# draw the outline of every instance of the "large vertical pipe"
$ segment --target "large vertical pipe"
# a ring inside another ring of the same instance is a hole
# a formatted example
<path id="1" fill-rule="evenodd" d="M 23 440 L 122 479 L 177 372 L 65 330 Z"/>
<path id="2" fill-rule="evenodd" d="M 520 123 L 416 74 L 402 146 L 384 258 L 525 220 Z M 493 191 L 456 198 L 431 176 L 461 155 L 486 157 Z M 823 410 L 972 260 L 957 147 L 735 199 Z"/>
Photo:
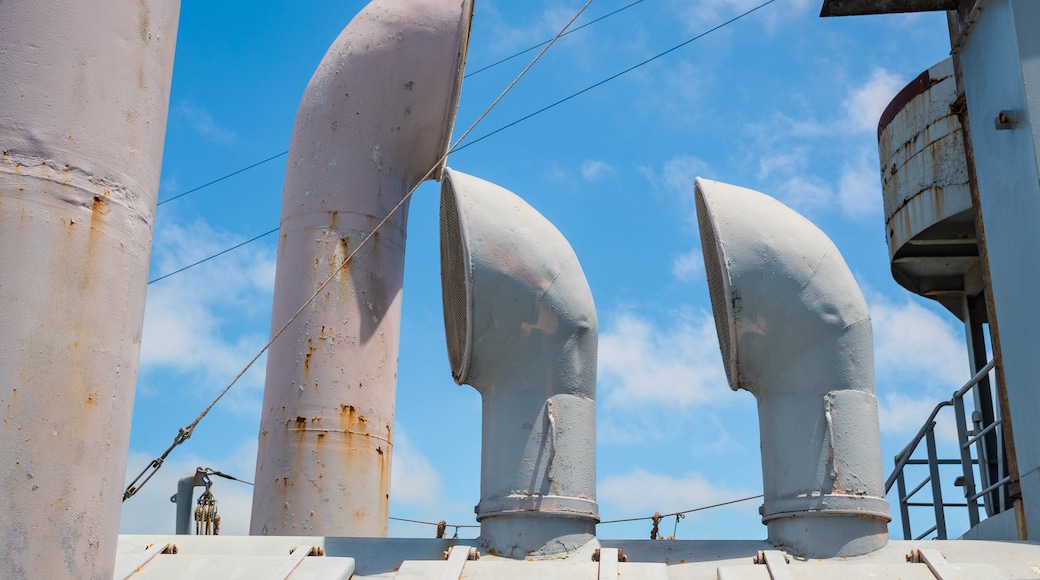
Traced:
<path id="1" fill-rule="evenodd" d="M 472 0 L 374 0 L 353 19 L 330 48 L 309 83 L 297 113 L 285 179 L 271 332 L 276 332 L 339 267 L 341 263 L 422 178 L 439 178 L 455 114 L 472 13 Z M 385 536 L 387 527 L 391 453 L 407 210 L 406 205 L 385 225 L 272 345 L 268 359 L 250 532 L 265 535 L 307 534 L 345 536 Z"/>
<path id="2" fill-rule="evenodd" d="M 0 1 L 0 310 L 3 320 L 0 343 L 0 508 L 5 527 L 0 536 L 0 574 L 5 578 L 112 578 L 143 317 L 151 238 L 163 148 L 179 6 L 179 1 L 53 0 L 45 3 Z"/>
<path id="3" fill-rule="evenodd" d="M 889 507 L 885 499 L 873 362 L 872 331 L 867 305 L 848 267 L 831 240 L 810 222 L 783 204 L 759 192 L 698 178 L 694 190 L 710 297 L 727 375 L 732 389 L 746 389 L 758 399 L 764 487 L 763 523 L 767 524 L 770 541 L 795 553 L 811 557 L 856 556 L 879 549 L 888 542 Z"/>
<path id="4" fill-rule="evenodd" d="M 481 498 L 476 510 L 481 526 L 481 543 L 494 553 L 512 557 L 549 557 L 591 546 L 599 516 L 596 501 L 595 391 L 598 330 L 596 310 L 588 283 L 575 254 L 564 236 L 546 219 L 514 193 L 478 178 L 448 169 L 442 184 L 441 227 L 442 288 L 449 359 L 456 383 L 471 385 L 481 393 L 483 404 L 482 431 Z"/>

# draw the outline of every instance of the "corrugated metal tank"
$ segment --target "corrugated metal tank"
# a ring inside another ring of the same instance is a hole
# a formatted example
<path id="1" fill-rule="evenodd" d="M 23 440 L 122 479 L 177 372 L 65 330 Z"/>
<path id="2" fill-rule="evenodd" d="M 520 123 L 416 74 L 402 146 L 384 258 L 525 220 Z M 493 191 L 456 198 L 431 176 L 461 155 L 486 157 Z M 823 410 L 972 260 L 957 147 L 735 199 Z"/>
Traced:
<path id="1" fill-rule="evenodd" d="M 967 292 L 973 296 L 981 290 L 981 277 L 963 129 L 954 108 L 958 101 L 952 59 L 947 59 L 924 72 L 901 90 L 891 102 L 880 119 L 878 133 L 887 239 L 893 277 L 904 287 L 918 294 L 935 297 L 944 292 Z"/>

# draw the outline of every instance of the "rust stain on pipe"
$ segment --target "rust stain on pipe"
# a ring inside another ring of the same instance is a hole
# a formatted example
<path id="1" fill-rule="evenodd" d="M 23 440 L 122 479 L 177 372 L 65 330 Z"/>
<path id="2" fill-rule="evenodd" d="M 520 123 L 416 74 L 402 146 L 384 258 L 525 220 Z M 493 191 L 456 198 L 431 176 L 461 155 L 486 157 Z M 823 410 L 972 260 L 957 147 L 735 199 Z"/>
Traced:
<path id="1" fill-rule="evenodd" d="M 330 48 L 306 90 L 297 115 L 285 181 L 272 325 L 276 330 L 331 276 L 332 281 L 269 349 L 261 430 L 269 433 L 259 448 L 250 533 L 282 534 L 302 531 L 331 536 L 382 536 L 386 533 L 396 372 L 399 336 L 407 205 L 374 235 L 375 227 L 431 169 L 439 177 L 441 156 L 446 152 L 458 96 L 472 10 L 472 0 L 376 0 L 360 12 Z M 340 414 L 340 429 L 302 428 L 292 435 L 274 427 L 296 417 L 332 418 Z M 319 472 L 325 482 L 319 492 L 309 486 L 273 488 L 271 482 L 315 479 Z M 346 268 L 339 269 L 348 255 L 372 233 L 371 239 Z M 357 522 L 343 514 L 359 514 Z M 397 90 L 409 82 L 411 90 Z"/>

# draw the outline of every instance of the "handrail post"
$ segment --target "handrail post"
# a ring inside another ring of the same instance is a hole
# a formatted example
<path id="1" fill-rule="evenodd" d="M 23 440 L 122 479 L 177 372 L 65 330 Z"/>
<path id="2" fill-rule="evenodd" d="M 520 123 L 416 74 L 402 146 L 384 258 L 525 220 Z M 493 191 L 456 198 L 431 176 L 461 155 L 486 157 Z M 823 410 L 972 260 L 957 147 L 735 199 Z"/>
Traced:
<path id="1" fill-rule="evenodd" d="M 954 397 L 955 418 L 957 431 L 959 454 L 963 475 L 964 485 L 963 489 L 965 498 L 969 498 L 976 493 L 973 467 L 970 449 L 967 445 L 968 435 L 965 423 L 966 419 L 964 402 L 962 397 Z M 974 528 L 979 522 L 979 514 L 976 500 L 967 499 L 967 506 L 970 526 Z"/>
<path id="2" fill-rule="evenodd" d="M 902 467 L 900 468 L 897 477 L 897 482 L 899 498 L 899 504 L 902 527 L 905 540 L 912 540 L 909 514 L 909 510 L 907 505 L 908 499 L 906 496 L 906 488 L 904 475 Z M 899 456 L 897 456 L 896 461 L 899 462 Z"/>
<path id="3" fill-rule="evenodd" d="M 947 535 L 938 463 L 934 430 L 936 423 L 933 421 L 926 433 L 926 441 L 928 457 L 928 462 L 931 479 L 931 488 L 935 514 L 937 539 L 942 540 L 947 540 Z"/>

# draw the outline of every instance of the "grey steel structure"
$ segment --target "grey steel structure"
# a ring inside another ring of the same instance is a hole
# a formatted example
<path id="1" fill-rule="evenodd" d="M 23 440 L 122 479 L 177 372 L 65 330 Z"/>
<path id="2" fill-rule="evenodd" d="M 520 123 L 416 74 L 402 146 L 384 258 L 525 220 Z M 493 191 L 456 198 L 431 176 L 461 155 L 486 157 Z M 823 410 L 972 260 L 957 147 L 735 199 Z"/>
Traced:
<path id="1" fill-rule="evenodd" d="M 1040 571 L 1040 549 L 1035 542 L 1014 542 L 1040 527 L 1040 428 L 1030 421 L 1040 407 L 1033 330 L 1040 326 L 1031 298 L 1040 270 L 1022 250 L 1040 209 L 1040 129 L 1032 127 L 1040 81 L 1040 4 L 1034 0 L 826 0 L 824 15 L 948 9 L 954 60 L 928 72 L 928 87 L 904 97 L 942 114 L 917 116 L 898 101 L 882 127 L 883 162 L 920 181 L 913 188 L 885 182 L 893 267 L 904 286 L 937 299 L 966 320 L 976 377 L 947 404 L 963 411 L 963 397 L 993 369 L 997 370 L 997 411 L 961 434 L 965 480 L 977 461 L 983 482 L 964 486 L 968 508 L 983 500 L 986 516 L 968 533 L 979 541 L 888 540 L 873 382 L 870 320 L 859 291 L 832 243 L 802 217 L 761 193 L 698 179 L 696 199 L 721 347 L 731 387 L 751 390 L 759 400 L 764 466 L 764 541 L 600 541 L 595 534 L 595 403 L 596 314 L 585 275 L 565 238 L 518 197 L 478 178 L 442 170 L 455 111 L 472 7 L 470 0 L 374 0 L 347 28 L 316 72 L 298 114 L 286 180 L 275 304 L 275 343 L 269 360 L 251 537 L 117 536 L 118 474 L 123 472 L 175 29 L 177 5 L 62 2 L 57 19 L 42 17 L 23 3 L 0 2 L 0 76 L 20 82 L 0 84 L 0 243 L 37 260 L 0 260 L 0 307 L 15 315 L 0 346 L 0 402 L 8 408 L 0 435 L 0 474 L 8 523 L 0 553 L 0 576 L 7 578 L 179 578 L 192 576 L 302 578 L 591 578 L 610 579 L 1035 578 Z M 454 378 L 474 385 L 485 398 L 479 540 L 358 538 L 385 534 L 407 192 L 426 178 L 442 179 L 446 335 Z M 901 150 L 898 134 L 921 134 L 913 123 L 945 128 L 936 140 Z M 393 207 L 400 207 L 376 242 L 339 267 Z M 982 316 L 990 325 L 995 361 L 978 359 Z M 783 299 L 772 305 L 756 298 L 756 284 L 769 277 Z M 945 262 L 913 248 L 928 245 L 965 253 Z M 329 480 L 332 488 L 310 492 L 294 484 L 307 475 Z M 952 206 L 942 210 L 921 196 L 949 187 Z M 54 89 L 82 76 L 87 98 Z M 926 167 L 922 151 L 948 151 L 948 162 Z M 26 58 L 43 36 L 55 54 Z M 804 418 L 798 428 L 780 432 L 780 416 Z M 916 443 L 929 438 L 928 424 L 898 461 L 905 466 Z M 65 57 L 92 54 L 105 70 Z M 101 317 L 88 307 L 103 299 L 114 306 Z M 51 58 L 55 74 L 39 74 L 39 58 Z M 37 108 L 62 98 L 47 116 Z"/>

